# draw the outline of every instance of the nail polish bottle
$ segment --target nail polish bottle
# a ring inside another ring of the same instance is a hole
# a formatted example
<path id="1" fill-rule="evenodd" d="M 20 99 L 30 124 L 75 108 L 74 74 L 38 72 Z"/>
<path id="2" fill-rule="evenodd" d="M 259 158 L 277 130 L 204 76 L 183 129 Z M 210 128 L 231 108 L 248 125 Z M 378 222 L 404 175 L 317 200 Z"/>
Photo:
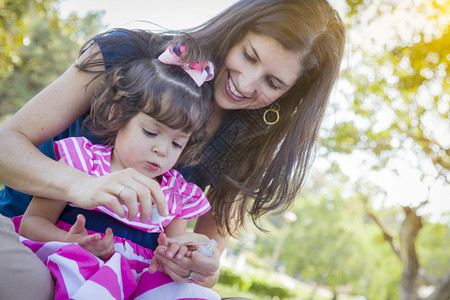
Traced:
<path id="1" fill-rule="evenodd" d="M 213 239 L 212 239 L 207 243 L 203 244 L 196 250 L 200 253 L 205 256 L 210 257 L 213 255 L 213 251 L 216 247 L 217 246 L 217 242 Z"/>

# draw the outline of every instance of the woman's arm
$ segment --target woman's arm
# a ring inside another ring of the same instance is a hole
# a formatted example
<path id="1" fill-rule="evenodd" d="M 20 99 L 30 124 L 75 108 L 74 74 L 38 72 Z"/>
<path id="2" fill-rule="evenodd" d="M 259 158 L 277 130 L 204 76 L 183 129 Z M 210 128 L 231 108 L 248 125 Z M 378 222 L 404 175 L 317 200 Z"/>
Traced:
<path id="1" fill-rule="evenodd" d="M 54 82 L 34 97 L 5 124 L 0 129 L 0 138 L 7 142 L 0 144 L 0 180 L 11 187 L 27 193 L 51 198 L 66 197 L 69 184 L 75 176 L 83 177 L 81 173 L 68 167 L 58 166 L 56 162 L 42 154 L 36 147 L 51 139 L 65 129 L 90 108 L 90 99 L 99 80 L 93 82 L 86 90 L 85 85 L 91 81 L 94 75 L 86 72 L 82 72 L 73 65 Z M 95 50 L 91 47 L 78 60 L 83 60 L 86 55 Z"/>
<path id="2" fill-rule="evenodd" d="M 98 178 L 93 177 L 85 173 L 63 164 L 59 164 L 41 153 L 36 147 L 49 140 L 64 130 L 89 109 L 91 97 L 100 85 L 101 76 L 94 80 L 95 74 L 81 71 L 73 64 L 68 70 L 49 86 L 34 97 L 6 123 L 0 129 L 0 139 L 6 142 L 0 143 L 0 181 L 13 188 L 26 193 L 46 198 L 68 201 L 72 202 L 83 208 L 89 209 L 99 205 L 105 205 L 121 216 L 125 216 L 125 212 L 118 199 L 117 193 L 124 185 L 130 187 L 121 199 L 127 205 L 129 212 L 129 218 L 133 219 L 138 213 L 137 203 L 141 203 L 141 220 L 146 221 L 151 214 L 152 198 L 156 203 L 161 216 L 166 216 L 166 202 L 158 183 L 133 170 L 126 170 Z M 85 60 L 90 54 L 99 52 L 98 45 L 94 44 L 79 57 L 76 63 Z M 99 72 L 104 67 L 98 67 Z M 97 54 L 100 59 L 102 54 Z"/>

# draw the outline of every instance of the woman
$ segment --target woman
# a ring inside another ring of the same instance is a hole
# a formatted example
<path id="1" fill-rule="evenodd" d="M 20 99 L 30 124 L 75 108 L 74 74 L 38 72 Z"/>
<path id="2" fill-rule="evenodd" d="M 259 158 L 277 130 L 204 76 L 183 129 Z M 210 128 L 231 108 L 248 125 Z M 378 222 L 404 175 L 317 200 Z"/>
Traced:
<path id="1" fill-rule="evenodd" d="M 215 107 L 207 130 L 213 135 L 204 152 L 204 158 L 198 166 L 182 171 L 185 178 L 203 187 L 210 185 L 208 196 L 213 210 L 198 219 L 194 231 L 218 242 L 217 249 L 211 259 L 197 255 L 191 259 L 171 257 L 174 250 L 186 240 L 198 238 L 198 235 L 187 235 L 176 240 L 169 240 L 170 247 L 165 246 L 155 252 L 168 275 L 175 281 L 191 280 L 211 287 L 217 280 L 220 253 L 225 249 L 228 237 L 242 227 L 248 211 L 254 223 L 263 213 L 287 209 L 300 190 L 311 162 L 313 148 L 330 93 L 338 75 L 345 42 L 345 29 L 337 13 L 326 0 L 311 1 L 301 0 L 241 0 L 201 26 L 186 31 L 202 45 L 215 54 L 216 75 L 213 83 Z M 46 89 L 36 96 L 1 128 L 0 136 L 5 142 L 0 147 L 0 180 L 11 187 L 30 194 L 72 202 L 85 209 L 105 204 L 120 215 L 124 213 L 116 193 L 125 185 L 134 191 L 122 198 L 134 218 L 138 203 L 156 201 L 160 214 L 165 215 L 161 192 L 156 183 L 142 178 L 131 169 L 98 178 L 94 178 L 60 165 L 40 153 L 35 149 L 67 128 L 89 110 L 89 100 L 98 85 L 105 67 L 135 58 L 143 48 L 157 56 L 160 45 L 169 40 L 171 36 L 161 36 L 147 32 L 125 32 L 96 38 L 94 44 L 81 54 L 76 63 Z M 27 201 L 8 195 L 6 189 L 0 212 L 11 216 L 25 209 Z M 78 127 L 75 123 L 65 135 L 75 135 Z M 151 214 L 150 210 L 140 216 L 144 220 Z M 167 244 L 162 236 L 159 244 Z"/>

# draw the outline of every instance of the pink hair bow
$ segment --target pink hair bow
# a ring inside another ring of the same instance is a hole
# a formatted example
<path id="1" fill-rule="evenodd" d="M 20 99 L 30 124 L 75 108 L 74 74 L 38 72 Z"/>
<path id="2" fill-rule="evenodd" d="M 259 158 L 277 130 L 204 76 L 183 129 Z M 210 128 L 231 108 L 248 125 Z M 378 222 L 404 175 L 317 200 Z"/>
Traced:
<path id="1" fill-rule="evenodd" d="M 202 70 L 200 62 L 192 63 L 186 63 L 180 58 L 186 47 L 183 45 L 176 44 L 167 48 L 158 58 L 162 63 L 173 65 L 177 65 L 181 67 L 186 71 L 199 87 L 206 81 L 213 79 L 214 75 L 214 67 L 212 62 L 208 61 L 204 70 Z M 175 53 L 179 51 L 179 54 Z"/>

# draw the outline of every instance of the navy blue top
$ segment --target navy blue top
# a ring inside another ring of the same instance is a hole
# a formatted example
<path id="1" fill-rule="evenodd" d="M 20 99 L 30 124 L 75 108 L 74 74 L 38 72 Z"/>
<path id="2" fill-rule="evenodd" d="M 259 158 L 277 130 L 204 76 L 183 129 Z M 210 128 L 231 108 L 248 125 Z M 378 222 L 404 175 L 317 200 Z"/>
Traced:
<path id="1" fill-rule="evenodd" d="M 236 136 L 237 132 L 242 125 L 237 114 L 231 114 L 231 117 L 227 119 L 223 125 L 208 142 L 203 152 L 204 155 L 201 162 L 197 166 L 183 168 L 179 165 L 177 169 L 180 171 L 187 181 L 193 182 L 203 189 L 215 181 L 224 169 L 233 161 L 237 154 L 231 146 L 231 142 Z M 155 234 L 150 240 L 147 233 L 127 226 L 123 227 L 121 223 L 116 221 L 105 214 L 99 213 L 92 215 L 93 212 L 67 206 L 60 218 L 64 221 L 73 224 L 78 213 L 89 214 L 89 221 L 86 225 L 87 229 L 103 232 L 106 229 L 105 224 L 112 229 L 115 235 L 125 237 L 147 247 L 154 249 L 157 236 Z M 17 191 L 5 186 L 0 192 L 0 213 L 9 217 L 11 217 L 23 214 L 32 198 L 32 196 Z M 53 148 L 54 142 L 64 138 L 78 136 L 85 136 L 94 143 L 101 143 L 96 137 L 91 135 L 86 131 L 82 132 L 81 126 L 85 116 L 82 116 L 77 120 L 63 132 L 39 147 L 40 151 L 52 159 L 56 159 Z M 109 68 L 113 64 L 129 58 L 136 56 L 136 50 L 126 45 L 119 46 L 117 51 L 104 50 L 108 44 L 103 41 L 103 43 L 99 43 L 105 63 L 105 68 Z M 99 38 L 100 39 L 107 39 L 108 36 Z M 126 34 L 120 32 L 115 34 Z"/>

